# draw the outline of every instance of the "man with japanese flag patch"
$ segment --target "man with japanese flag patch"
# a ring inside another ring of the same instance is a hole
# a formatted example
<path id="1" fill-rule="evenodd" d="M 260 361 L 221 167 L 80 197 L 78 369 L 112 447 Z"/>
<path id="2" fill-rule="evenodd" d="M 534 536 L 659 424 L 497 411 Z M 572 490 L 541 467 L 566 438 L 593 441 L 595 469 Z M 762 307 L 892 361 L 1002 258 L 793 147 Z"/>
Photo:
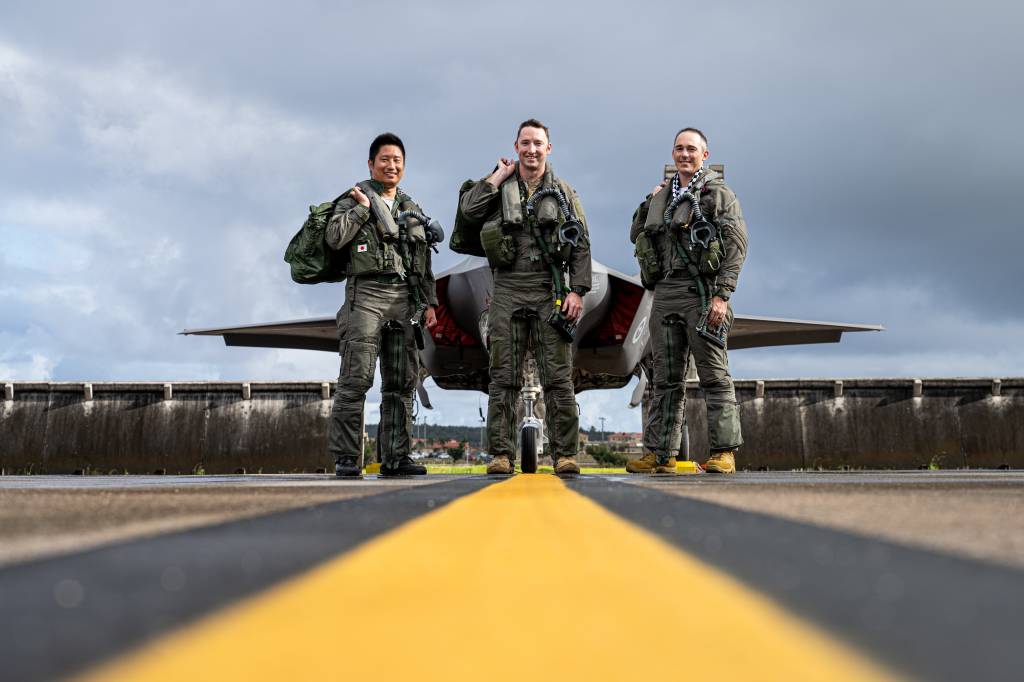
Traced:
<path id="1" fill-rule="evenodd" d="M 376 136 L 369 148 L 368 167 L 371 179 L 357 184 L 339 199 L 324 236 L 329 246 L 336 250 L 349 250 L 345 301 L 337 316 L 340 345 L 341 368 L 328 428 L 328 449 L 338 477 L 360 477 L 362 470 L 362 441 L 365 397 L 372 384 L 377 360 L 380 356 L 382 381 L 377 450 L 383 476 L 425 475 L 425 468 L 411 460 L 412 403 L 420 366 L 416 339 L 421 324 L 429 330 L 436 325 L 436 295 L 431 263 L 430 221 L 416 203 L 398 187 L 404 174 L 405 150 L 403 142 L 391 132 Z"/>

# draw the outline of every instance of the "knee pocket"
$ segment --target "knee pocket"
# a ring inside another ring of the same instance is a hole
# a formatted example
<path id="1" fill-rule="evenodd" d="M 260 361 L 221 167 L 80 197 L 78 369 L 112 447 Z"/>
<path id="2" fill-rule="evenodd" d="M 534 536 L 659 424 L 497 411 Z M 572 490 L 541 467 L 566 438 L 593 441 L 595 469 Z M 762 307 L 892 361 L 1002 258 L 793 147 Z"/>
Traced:
<path id="1" fill-rule="evenodd" d="M 348 340 L 345 344 L 345 351 L 342 364 L 342 376 L 345 388 L 355 391 L 365 392 L 372 384 L 378 349 L 375 343 L 363 340 Z"/>

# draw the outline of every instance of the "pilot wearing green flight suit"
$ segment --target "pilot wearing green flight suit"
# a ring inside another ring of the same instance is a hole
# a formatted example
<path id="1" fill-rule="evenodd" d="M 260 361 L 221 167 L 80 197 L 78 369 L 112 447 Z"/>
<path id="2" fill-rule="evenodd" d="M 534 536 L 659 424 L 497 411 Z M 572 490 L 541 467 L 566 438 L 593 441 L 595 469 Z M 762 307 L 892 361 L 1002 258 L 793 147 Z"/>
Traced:
<path id="1" fill-rule="evenodd" d="M 382 386 L 377 451 L 383 476 L 424 475 L 427 469 L 411 460 L 412 402 L 418 376 L 419 358 L 416 341 L 417 327 L 424 324 L 429 330 L 436 325 L 436 292 L 422 210 L 399 186 L 405 170 L 405 147 L 395 134 L 385 133 L 375 138 L 370 146 L 368 164 L 371 180 L 358 183 L 339 200 L 324 235 L 330 248 L 349 251 L 345 301 L 337 315 L 340 344 L 341 367 L 328 427 L 328 449 L 338 477 L 356 477 L 361 474 L 365 395 L 371 387 L 378 356 L 381 363 Z"/>
<path id="2" fill-rule="evenodd" d="M 734 317 L 728 302 L 735 290 L 748 247 L 747 229 L 736 195 L 725 184 L 720 174 L 702 165 L 709 154 L 706 136 L 695 128 L 683 128 L 674 139 L 672 157 L 678 173 L 654 189 L 635 213 L 629 237 L 635 244 L 644 285 L 654 290 L 650 326 L 653 355 L 653 395 L 644 429 L 645 455 L 627 465 L 628 472 L 676 474 L 676 462 L 670 451 L 672 436 L 684 415 L 680 409 L 684 392 L 687 354 L 692 351 L 700 384 L 706 399 L 710 455 L 703 467 L 708 473 L 735 473 L 735 452 L 743 441 L 733 383 L 729 373 L 726 346 L 727 331 Z"/>
<path id="3" fill-rule="evenodd" d="M 462 220 L 481 225 L 480 239 L 494 274 L 494 288 L 488 316 L 490 371 L 487 429 L 492 460 L 486 472 L 495 475 L 514 473 L 516 406 L 523 383 L 523 364 L 528 347 L 533 350 L 544 395 L 547 432 L 557 475 L 580 473 L 576 457 L 578 449 L 578 412 L 572 380 L 572 356 L 571 329 L 582 315 L 582 299 L 591 288 L 591 259 L 589 238 L 584 214 L 575 190 L 555 174 L 546 159 L 552 148 L 548 128 L 535 118 L 521 123 L 514 144 L 518 163 L 501 157 L 494 172 L 462 192 L 459 207 Z"/>

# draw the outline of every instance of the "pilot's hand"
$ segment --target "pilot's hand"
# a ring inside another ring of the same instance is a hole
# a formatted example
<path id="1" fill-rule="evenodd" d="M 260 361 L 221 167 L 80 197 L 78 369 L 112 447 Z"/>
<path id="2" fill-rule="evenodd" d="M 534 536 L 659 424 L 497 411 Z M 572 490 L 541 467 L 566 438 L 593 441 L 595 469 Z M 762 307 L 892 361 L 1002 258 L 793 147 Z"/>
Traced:
<path id="1" fill-rule="evenodd" d="M 723 299 L 715 295 L 712 299 L 710 309 L 708 315 L 708 324 L 713 327 L 718 327 L 725 321 L 729 304 Z"/>
<path id="2" fill-rule="evenodd" d="M 581 296 L 570 291 L 563 302 L 562 309 L 570 322 L 576 322 L 581 316 L 583 304 Z"/>
<path id="3" fill-rule="evenodd" d="M 514 162 L 507 158 L 503 157 L 499 159 L 496 170 L 487 178 L 487 182 L 497 188 L 515 172 L 516 166 Z"/>
<path id="4" fill-rule="evenodd" d="M 361 205 L 368 208 L 370 205 L 370 201 L 366 195 L 358 186 L 354 186 L 351 191 L 350 195 Z"/>
<path id="5" fill-rule="evenodd" d="M 434 306 L 428 306 L 424 313 L 424 321 L 425 325 L 428 330 L 432 330 L 437 324 L 436 310 Z"/>
<path id="6" fill-rule="evenodd" d="M 653 188 L 651 192 L 651 196 L 655 195 L 667 186 L 669 180 L 666 180 L 661 183 Z"/>

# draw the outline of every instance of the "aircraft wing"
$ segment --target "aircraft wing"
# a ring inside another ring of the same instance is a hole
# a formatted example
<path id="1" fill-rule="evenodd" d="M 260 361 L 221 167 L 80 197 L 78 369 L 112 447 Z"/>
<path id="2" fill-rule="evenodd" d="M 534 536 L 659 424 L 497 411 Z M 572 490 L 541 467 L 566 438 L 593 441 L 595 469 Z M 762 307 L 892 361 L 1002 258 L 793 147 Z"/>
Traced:
<path id="1" fill-rule="evenodd" d="M 635 374 L 640 361 L 649 348 L 649 318 L 653 293 L 642 288 L 638 278 L 616 271 L 594 260 L 591 293 L 584 298 L 584 314 L 579 324 L 575 344 L 574 381 L 577 391 L 625 386 Z M 469 257 L 437 277 L 438 325 L 426 338 L 426 346 L 421 355 L 425 368 L 442 389 L 488 390 L 487 311 L 493 286 L 491 271 L 483 258 Z M 184 330 L 185 335 L 222 336 L 227 346 L 309 349 L 339 352 L 335 316 L 250 325 Z M 844 333 L 884 330 L 880 325 L 869 325 L 796 320 L 758 316 L 736 315 L 729 337 L 730 350 L 756 347 L 839 342 Z"/>
<path id="2" fill-rule="evenodd" d="M 339 352 L 339 345 L 335 317 L 326 317 L 216 328 L 186 329 L 180 334 L 187 335 L 222 336 L 227 346 L 305 349 Z"/>
<path id="3" fill-rule="evenodd" d="M 797 320 L 756 316 L 736 315 L 733 326 L 729 333 L 728 344 L 730 350 L 758 347 L 826 343 L 839 343 L 844 332 L 885 331 L 882 325 L 871 325 Z"/>

